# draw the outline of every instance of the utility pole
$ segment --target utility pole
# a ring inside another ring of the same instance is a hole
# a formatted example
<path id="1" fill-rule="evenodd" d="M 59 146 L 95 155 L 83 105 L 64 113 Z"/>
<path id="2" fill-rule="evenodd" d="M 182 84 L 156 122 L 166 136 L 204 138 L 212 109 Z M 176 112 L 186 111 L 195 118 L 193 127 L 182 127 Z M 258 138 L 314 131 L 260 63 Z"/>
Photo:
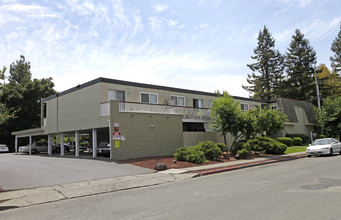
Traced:
<path id="1" fill-rule="evenodd" d="M 317 79 L 316 70 L 316 66 L 314 66 L 314 72 L 315 78 L 316 88 L 317 98 L 319 111 L 321 112 L 321 111 L 320 96 L 318 83 Z"/>

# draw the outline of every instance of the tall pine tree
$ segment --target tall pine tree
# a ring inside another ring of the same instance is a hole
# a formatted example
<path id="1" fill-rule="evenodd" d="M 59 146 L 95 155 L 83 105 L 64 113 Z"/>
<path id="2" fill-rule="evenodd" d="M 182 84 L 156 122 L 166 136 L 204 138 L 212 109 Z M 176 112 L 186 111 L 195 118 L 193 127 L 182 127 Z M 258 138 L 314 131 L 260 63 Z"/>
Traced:
<path id="1" fill-rule="evenodd" d="M 338 33 L 338 35 L 333 42 L 331 48 L 331 50 L 335 53 L 334 56 L 331 56 L 330 59 L 332 63 L 333 71 L 337 72 L 340 76 L 341 74 L 341 22 L 340 25 L 340 29 Z"/>
<path id="2" fill-rule="evenodd" d="M 297 29 L 292 37 L 292 39 L 285 57 L 286 61 L 285 65 L 286 69 L 287 77 L 284 90 L 283 97 L 299 100 L 307 100 L 316 98 L 316 88 L 314 74 L 314 66 L 316 63 L 316 53 L 310 45 L 309 40 L 305 39 L 303 34 Z"/>
<path id="3" fill-rule="evenodd" d="M 267 29 L 265 25 L 263 30 L 259 32 L 258 39 L 258 46 L 254 50 L 254 56 L 250 57 L 257 62 L 247 65 L 251 70 L 253 74 L 248 74 L 247 81 L 251 86 L 243 86 L 243 88 L 253 94 L 253 98 L 264 100 L 272 100 L 280 96 L 281 90 L 281 83 L 283 79 L 284 59 L 278 50 L 275 50 L 275 41 L 268 29 Z"/>

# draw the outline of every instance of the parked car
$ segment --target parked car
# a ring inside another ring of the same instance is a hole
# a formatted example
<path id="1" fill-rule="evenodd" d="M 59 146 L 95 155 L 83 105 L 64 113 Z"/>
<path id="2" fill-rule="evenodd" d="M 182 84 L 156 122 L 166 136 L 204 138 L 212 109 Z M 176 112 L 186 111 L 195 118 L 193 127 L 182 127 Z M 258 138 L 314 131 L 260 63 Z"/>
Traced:
<path id="1" fill-rule="evenodd" d="M 38 153 L 39 152 L 47 152 L 48 150 L 48 143 L 46 142 L 36 142 L 31 145 L 31 153 L 34 154 Z M 29 153 L 29 145 L 25 146 L 20 146 L 19 149 L 19 153 Z M 57 153 L 61 153 L 60 152 L 61 149 L 59 145 L 52 145 L 52 151 Z"/>
<path id="2" fill-rule="evenodd" d="M 110 142 L 106 141 L 102 141 L 104 142 L 100 142 L 97 148 L 98 155 L 110 156 Z"/>
<path id="3" fill-rule="evenodd" d="M 0 153 L 7 152 L 9 152 L 9 148 L 4 144 L 0 144 Z"/>
<path id="4" fill-rule="evenodd" d="M 337 140 L 333 138 L 325 138 L 321 139 L 317 139 L 306 149 L 306 153 L 307 157 L 310 157 L 314 155 L 316 156 L 323 155 L 328 155 L 333 156 L 334 153 L 337 152 L 340 154 L 341 154 L 341 143 Z"/>

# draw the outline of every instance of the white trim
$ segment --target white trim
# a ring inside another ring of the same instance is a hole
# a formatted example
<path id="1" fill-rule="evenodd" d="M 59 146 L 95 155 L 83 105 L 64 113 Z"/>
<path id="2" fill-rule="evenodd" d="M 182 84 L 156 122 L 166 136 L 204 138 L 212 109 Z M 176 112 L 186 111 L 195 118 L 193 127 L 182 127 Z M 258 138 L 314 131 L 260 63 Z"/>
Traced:
<path id="1" fill-rule="evenodd" d="M 243 109 L 242 108 L 241 106 L 241 111 L 249 111 L 250 109 L 250 107 L 248 103 L 240 103 L 240 106 L 245 105 L 247 106 L 247 110 Z"/>
<path id="2" fill-rule="evenodd" d="M 52 135 L 50 134 L 48 134 L 48 155 L 51 156 L 52 156 Z"/>
<path id="3" fill-rule="evenodd" d="M 92 134 L 93 150 L 93 158 L 96 158 L 97 156 L 97 129 L 95 128 L 93 129 L 92 130 Z"/>
<path id="4" fill-rule="evenodd" d="M 204 100 L 202 99 L 197 98 L 193 98 L 193 107 L 195 108 L 203 108 L 204 106 Z M 196 107 L 194 105 L 194 100 L 198 100 L 198 106 Z M 200 105 L 201 102 L 201 107 Z"/>
<path id="5" fill-rule="evenodd" d="M 75 132 L 75 157 L 79 157 L 79 144 L 80 146 L 79 139 L 79 135 L 80 137 L 79 132 L 78 130 L 76 131 Z"/>
<path id="6" fill-rule="evenodd" d="M 61 151 L 60 152 L 60 156 L 64 156 L 65 147 L 64 144 L 64 134 L 62 133 L 60 137 L 61 138 L 60 141 L 61 139 L 60 143 L 60 147 Z"/>
<path id="7" fill-rule="evenodd" d="M 181 106 L 186 106 L 185 101 L 185 96 L 174 95 L 170 95 L 170 101 L 171 100 L 173 100 L 171 98 L 174 97 L 176 97 L 177 100 L 176 101 L 177 103 L 174 105 Z M 183 105 L 179 105 L 178 103 L 178 98 L 183 98 L 183 103 L 184 101 Z"/>
<path id="8" fill-rule="evenodd" d="M 158 93 L 143 92 L 140 92 L 140 102 L 142 103 L 157 104 L 158 104 Z M 142 102 L 142 94 L 148 94 L 149 96 L 149 102 Z M 150 100 L 150 95 L 156 95 L 156 103 L 151 103 Z"/>

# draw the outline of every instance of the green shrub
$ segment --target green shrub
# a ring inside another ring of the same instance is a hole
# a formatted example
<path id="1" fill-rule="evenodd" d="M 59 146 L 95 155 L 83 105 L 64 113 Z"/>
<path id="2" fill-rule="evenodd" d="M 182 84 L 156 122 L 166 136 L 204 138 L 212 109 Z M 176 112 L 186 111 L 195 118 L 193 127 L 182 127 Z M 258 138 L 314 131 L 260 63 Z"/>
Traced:
<path id="1" fill-rule="evenodd" d="M 222 155 L 222 152 L 220 148 L 216 146 L 216 147 L 208 149 L 208 151 L 207 149 L 205 153 L 204 151 L 205 157 L 209 160 L 216 160 L 220 158 L 218 157 Z"/>
<path id="2" fill-rule="evenodd" d="M 296 146 L 301 146 L 302 144 L 302 139 L 299 137 L 295 137 L 291 140 L 293 140 L 293 145 Z"/>
<path id="3" fill-rule="evenodd" d="M 196 164 L 207 162 L 207 160 L 203 151 L 202 150 L 201 146 L 197 145 L 195 146 L 186 147 L 184 146 L 177 149 L 175 155 L 174 155 L 176 160 L 180 161 L 184 161 L 194 163 L 198 163 Z"/>
<path id="4" fill-rule="evenodd" d="M 227 151 L 227 148 L 225 144 L 223 143 L 217 143 L 216 145 L 220 148 L 222 152 Z"/>
<path id="5" fill-rule="evenodd" d="M 213 142 L 211 141 L 203 141 L 205 142 L 201 142 L 197 145 L 201 150 L 204 154 L 207 159 L 210 160 L 217 160 L 222 153 L 221 149 Z"/>
<path id="6" fill-rule="evenodd" d="M 245 159 L 249 158 L 250 152 L 250 151 L 245 148 L 242 149 L 237 151 L 237 155 L 238 154 L 240 159 Z"/>
<path id="7" fill-rule="evenodd" d="M 293 141 L 292 138 L 288 137 L 279 137 L 281 138 L 277 138 L 277 140 L 289 147 L 293 145 Z"/>
<path id="8" fill-rule="evenodd" d="M 249 140 L 245 143 L 244 147 L 247 149 L 253 150 L 255 151 L 259 151 L 266 154 L 283 154 L 285 151 L 287 147 L 286 145 L 278 141 L 268 137 L 257 137 L 254 139 Z"/>
<path id="9" fill-rule="evenodd" d="M 241 141 L 237 142 L 236 141 L 233 145 L 232 152 L 230 152 L 234 155 L 236 155 L 238 151 L 244 149 L 245 147 L 245 143 L 247 142 Z M 250 148 L 246 149 L 249 151 L 250 151 Z"/>
<path id="10" fill-rule="evenodd" d="M 184 146 L 179 148 L 176 151 L 175 155 L 174 155 L 176 160 L 181 161 L 186 161 L 188 153 L 190 153 L 186 150 L 188 149 Z"/>
<path id="11" fill-rule="evenodd" d="M 174 155 L 176 160 L 181 161 L 183 161 L 200 164 L 198 163 L 205 163 L 209 161 L 207 160 L 217 160 L 222 153 L 221 149 L 214 142 L 210 141 L 206 141 L 204 142 L 200 142 L 198 145 L 194 146 L 186 147 L 184 146 L 177 149 L 175 154 Z"/>
<path id="12" fill-rule="evenodd" d="M 216 145 L 214 142 L 210 141 L 205 141 L 203 142 L 199 142 L 197 146 L 200 147 L 203 152 L 207 151 L 206 150 L 217 146 Z"/>
<path id="13" fill-rule="evenodd" d="M 187 162 L 195 163 L 198 164 L 205 163 L 207 162 L 207 158 L 206 160 L 204 152 L 200 151 L 190 150 L 190 152 L 187 156 Z"/>
<path id="14" fill-rule="evenodd" d="M 286 137 L 294 138 L 295 137 L 300 137 L 301 138 L 303 143 L 308 143 L 309 140 L 309 136 L 308 136 L 304 134 L 286 134 Z"/>

